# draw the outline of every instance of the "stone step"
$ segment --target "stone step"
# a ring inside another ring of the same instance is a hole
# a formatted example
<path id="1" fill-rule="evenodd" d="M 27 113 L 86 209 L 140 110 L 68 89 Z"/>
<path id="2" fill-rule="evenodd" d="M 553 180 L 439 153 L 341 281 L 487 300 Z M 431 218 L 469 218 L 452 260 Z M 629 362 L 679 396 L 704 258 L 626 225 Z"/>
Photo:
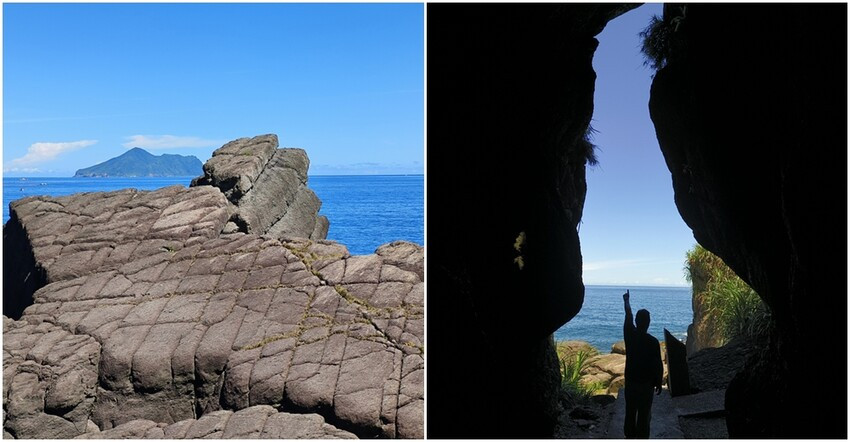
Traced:
<path id="1" fill-rule="evenodd" d="M 710 415 L 725 415 L 725 389 L 718 389 L 689 395 L 679 396 L 672 398 L 673 404 L 679 416 Z"/>

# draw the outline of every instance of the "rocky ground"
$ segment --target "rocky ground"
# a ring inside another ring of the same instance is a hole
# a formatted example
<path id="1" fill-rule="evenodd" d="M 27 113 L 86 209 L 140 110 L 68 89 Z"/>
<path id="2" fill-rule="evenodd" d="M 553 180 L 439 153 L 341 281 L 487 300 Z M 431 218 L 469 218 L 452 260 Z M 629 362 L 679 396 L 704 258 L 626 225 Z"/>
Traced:
<path id="1" fill-rule="evenodd" d="M 756 343 L 738 338 L 723 347 L 703 349 L 687 359 L 692 394 L 670 398 L 667 388 L 654 403 L 653 416 L 653 433 L 662 438 L 711 439 L 728 439 L 724 405 L 726 388 L 737 371 L 741 369 L 746 359 L 757 347 Z M 621 437 L 622 409 L 618 418 L 616 410 L 620 399 L 614 394 L 608 393 L 608 389 L 597 390 L 597 394 L 587 399 L 575 400 L 562 392 L 560 403 L 563 409 L 556 429 L 555 438 L 587 439 Z M 615 379 L 622 374 L 616 371 L 616 364 L 605 364 L 605 360 L 613 360 L 613 355 L 621 356 L 625 352 L 621 341 L 613 346 L 611 354 L 593 356 L 589 358 L 582 378 L 582 382 L 598 382 L 601 378 Z M 579 351 L 591 352 L 595 350 L 588 343 L 581 341 L 567 341 L 558 343 L 559 355 L 572 355 Z"/>
<path id="2" fill-rule="evenodd" d="M 613 345 L 609 353 L 602 353 L 586 341 L 572 340 L 558 342 L 556 346 L 559 358 L 563 361 L 573 359 L 580 352 L 585 354 L 587 358 L 581 369 L 581 383 L 588 386 L 594 385 L 599 387 L 594 393 L 598 395 L 611 395 L 616 398 L 620 389 L 625 386 L 625 341 L 618 341 Z M 667 382 L 667 370 L 665 344 L 661 342 L 661 354 L 664 365 L 663 384 Z"/>
<path id="3" fill-rule="evenodd" d="M 562 395 L 561 402 L 563 409 L 555 430 L 555 439 L 592 439 L 605 438 L 613 415 L 615 398 L 610 395 L 596 395 L 587 400 L 577 404 L 571 403 Z"/>
<path id="4" fill-rule="evenodd" d="M 175 186 L 147 193 L 133 190 L 23 199 L 11 204 L 11 219 L 4 228 L 4 255 L 19 255 L 17 273 L 4 271 L 4 298 L 14 298 L 22 314 L 4 304 L 3 363 L 4 436 L 8 438 L 92 438 L 191 437 L 237 438 L 360 437 L 424 437 L 424 257 L 422 247 L 405 241 L 386 244 L 367 256 L 351 256 L 343 245 L 321 239 L 328 228 L 317 217 L 317 204 L 297 205 L 298 195 L 305 195 L 307 156 L 290 149 L 281 154 L 274 136 L 264 136 L 227 143 L 215 156 L 214 167 L 205 167 L 212 184 L 186 188 Z M 291 205 L 258 214 L 261 205 L 244 203 L 273 194 L 261 186 L 284 183 L 267 177 L 276 173 L 294 175 Z M 227 160 L 249 164 L 243 176 Z"/>
<path id="5" fill-rule="evenodd" d="M 586 385 L 596 385 L 600 387 L 593 396 L 585 399 L 572 397 L 562 392 L 559 402 L 563 410 L 555 430 L 555 438 L 603 438 L 607 432 L 614 409 L 613 404 L 620 389 L 624 385 L 625 349 L 623 342 L 616 343 L 609 354 L 600 354 L 598 350 L 586 341 L 573 341 L 561 341 L 556 344 L 559 359 L 568 360 L 580 353 L 586 354 L 587 358 L 581 371 L 582 376 L 580 382 Z"/>

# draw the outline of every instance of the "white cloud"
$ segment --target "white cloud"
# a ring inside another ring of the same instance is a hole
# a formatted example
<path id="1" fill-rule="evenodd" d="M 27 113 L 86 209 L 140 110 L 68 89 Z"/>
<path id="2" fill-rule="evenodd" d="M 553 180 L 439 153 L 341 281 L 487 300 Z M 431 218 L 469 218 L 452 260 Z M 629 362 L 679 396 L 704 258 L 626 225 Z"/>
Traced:
<path id="1" fill-rule="evenodd" d="M 199 137 L 185 136 L 161 135 L 133 135 L 125 138 L 130 141 L 123 143 L 123 147 L 130 148 L 137 147 L 149 149 L 186 148 L 218 147 L 224 144 L 224 141 L 203 139 Z"/>
<path id="2" fill-rule="evenodd" d="M 8 168 L 4 169 L 4 172 L 29 173 L 38 173 L 42 171 L 38 168 L 22 168 L 14 167 L 12 168 Z"/>
<path id="3" fill-rule="evenodd" d="M 20 166 L 31 165 L 41 163 L 55 159 L 61 153 L 77 150 L 95 144 L 98 140 L 82 140 L 80 141 L 51 143 L 49 142 L 40 142 L 32 144 L 28 149 L 26 154 L 22 157 L 11 160 L 11 165 Z"/>

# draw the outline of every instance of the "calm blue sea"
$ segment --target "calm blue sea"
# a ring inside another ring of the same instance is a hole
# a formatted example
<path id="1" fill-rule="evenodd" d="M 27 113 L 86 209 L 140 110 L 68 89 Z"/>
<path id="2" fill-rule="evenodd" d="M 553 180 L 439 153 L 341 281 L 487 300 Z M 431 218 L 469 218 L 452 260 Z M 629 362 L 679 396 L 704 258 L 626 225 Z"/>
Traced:
<path id="1" fill-rule="evenodd" d="M 604 353 L 608 353 L 614 343 L 623 339 L 622 332 L 624 320 L 623 294 L 627 288 L 630 292 L 630 303 L 634 313 L 643 308 L 650 312 L 650 334 L 663 342 L 663 329 L 667 328 L 672 334 L 681 340 L 685 340 L 688 325 L 692 322 L 692 293 L 690 287 L 613 286 L 587 285 L 585 289 L 585 300 L 582 308 L 575 318 L 555 332 L 555 340 L 585 340 Z"/>
<path id="2" fill-rule="evenodd" d="M 321 213 L 330 219 L 328 238 L 345 244 L 352 254 L 372 254 L 379 245 L 395 240 L 406 240 L 424 245 L 424 175 L 402 176 L 382 176 L 309 176 L 308 184 L 322 201 Z M 188 186 L 193 177 L 136 178 L 13 178 L 3 177 L 3 224 L 9 219 L 9 202 L 23 197 L 39 195 L 62 196 L 80 192 L 108 191 L 132 188 L 143 190 L 151 190 L 176 184 Z"/>

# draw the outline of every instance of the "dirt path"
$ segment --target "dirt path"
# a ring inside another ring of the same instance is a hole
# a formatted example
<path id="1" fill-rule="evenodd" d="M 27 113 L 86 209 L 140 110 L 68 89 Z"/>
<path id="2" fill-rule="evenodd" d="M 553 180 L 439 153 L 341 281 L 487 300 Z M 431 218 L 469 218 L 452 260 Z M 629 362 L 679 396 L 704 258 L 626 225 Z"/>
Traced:
<path id="1" fill-rule="evenodd" d="M 653 400 L 651 413 L 650 436 L 651 439 L 681 439 L 685 437 L 682 430 L 679 425 L 677 412 L 669 392 L 665 387 L 660 395 L 653 396 Z M 625 400 L 621 390 L 620 394 L 617 400 L 613 405 L 613 412 L 607 429 L 607 433 L 604 437 L 610 439 L 621 439 L 625 438 L 623 431 L 625 416 Z"/>

